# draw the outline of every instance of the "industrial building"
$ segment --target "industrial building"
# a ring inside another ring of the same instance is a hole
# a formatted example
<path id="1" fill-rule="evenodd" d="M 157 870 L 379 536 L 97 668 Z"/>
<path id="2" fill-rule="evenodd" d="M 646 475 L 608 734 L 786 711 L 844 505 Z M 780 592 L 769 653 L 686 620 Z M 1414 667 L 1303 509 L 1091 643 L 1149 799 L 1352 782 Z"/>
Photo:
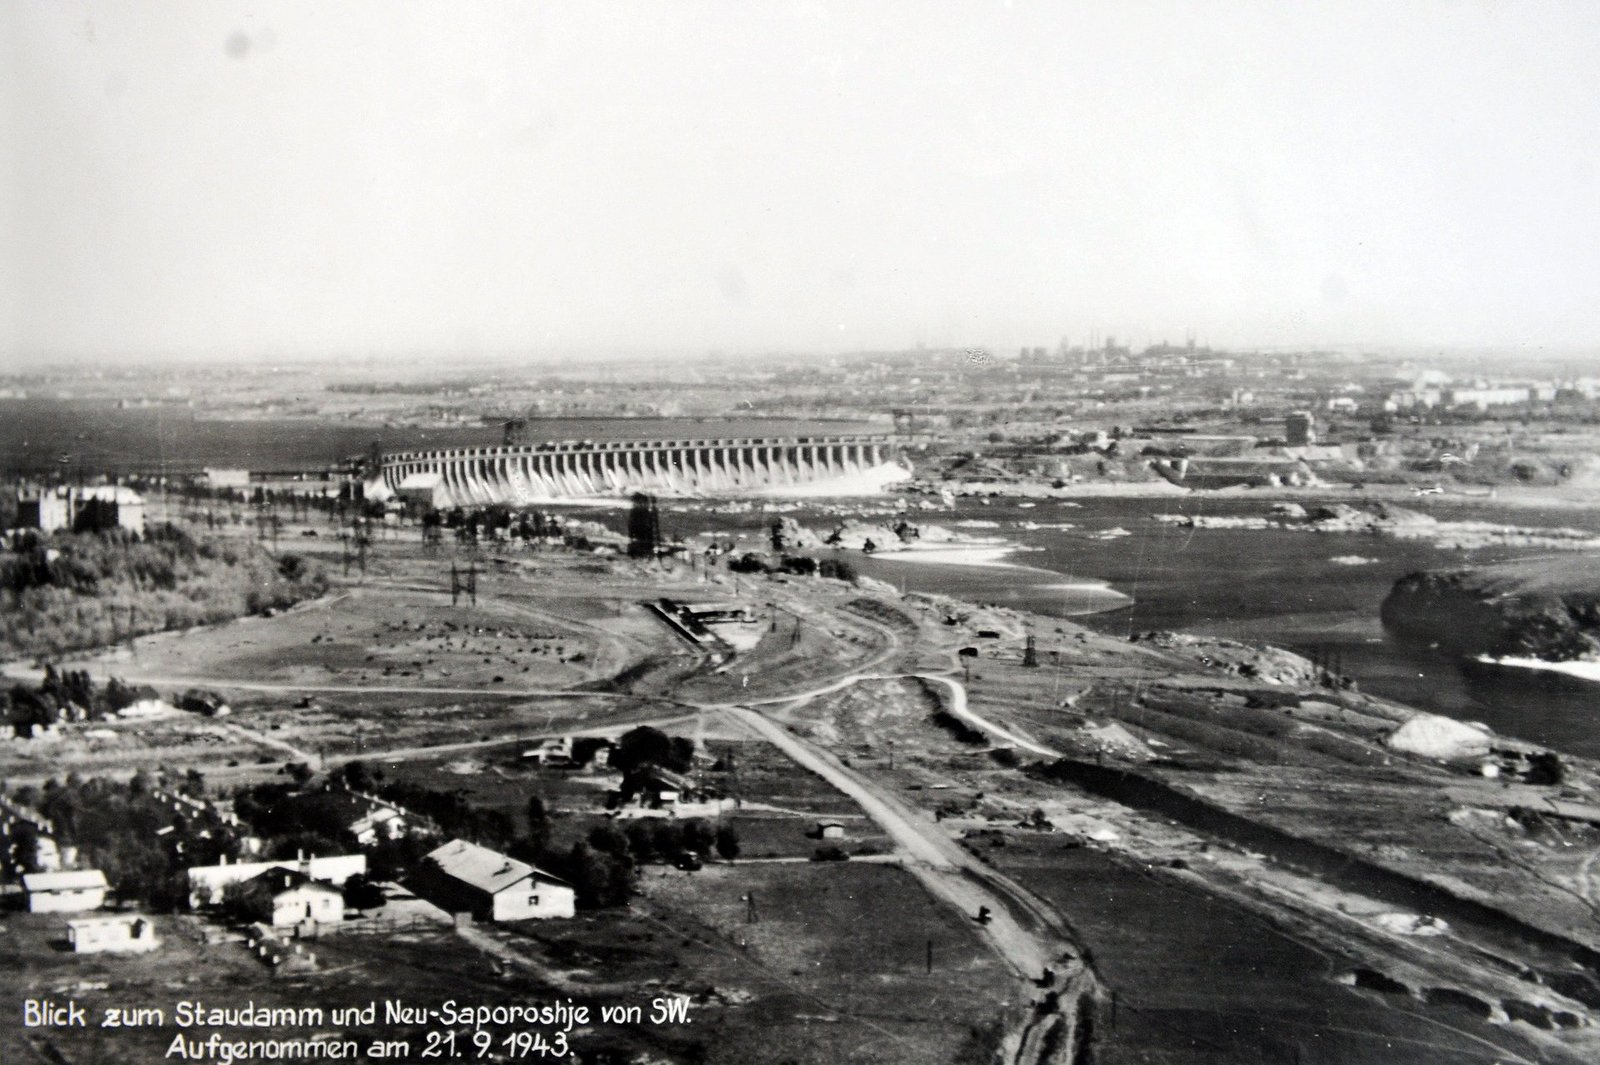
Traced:
<path id="1" fill-rule="evenodd" d="M 575 910 L 575 890 L 568 883 L 529 864 L 508 857 L 486 847 L 456 839 L 427 854 L 422 881 L 435 903 L 452 912 L 470 912 L 477 917 L 497 921 L 573 917 Z"/>
<path id="2" fill-rule="evenodd" d="M 21 527 L 38 529 L 43 532 L 70 531 L 106 531 L 119 528 L 142 535 L 145 530 L 145 504 L 143 498 L 131 489 L 121 486 L 36 488 L 20 490 L 17 496 L 18 522 Z"/>

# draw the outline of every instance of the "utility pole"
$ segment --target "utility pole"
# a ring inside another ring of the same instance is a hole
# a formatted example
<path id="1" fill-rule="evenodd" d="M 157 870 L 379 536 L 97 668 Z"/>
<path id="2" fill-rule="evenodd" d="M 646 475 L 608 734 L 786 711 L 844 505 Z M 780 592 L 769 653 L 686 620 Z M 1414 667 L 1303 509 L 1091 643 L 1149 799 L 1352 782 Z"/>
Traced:
<path id="1" fill-rule="evenodd" d="M 1038 668 L 1038 663 L 1035 634 L 1029 633 L 1026 638 L 1026 643 L 1022 665 L 1028 668 Z"/>

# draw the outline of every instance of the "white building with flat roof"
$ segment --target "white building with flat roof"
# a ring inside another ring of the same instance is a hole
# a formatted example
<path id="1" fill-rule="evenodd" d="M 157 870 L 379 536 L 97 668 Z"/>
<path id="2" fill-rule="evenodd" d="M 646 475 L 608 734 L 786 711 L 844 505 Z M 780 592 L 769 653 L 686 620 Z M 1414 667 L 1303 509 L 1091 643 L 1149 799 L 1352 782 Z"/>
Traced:
<path id="1" fill-rule="evenodd" d="M 97 917 L 73 919 L 67 923 L 67 937 L 69 946 L 74 953 L 140 953 L 157 949 L 159 941 L 151 918 L 137 915 L 109 915 Z"/>
<path id="2" fill-rule="evenodd" d="M 231 884 L 249 880 L 270 869 L 281 867 L 294 870 L 312 879 L 326 881 L 340 888 L 353 875 L 366 875 L 367 859 L 365 854 L 322 857 L 302 857 L 277 861 L 234 862 L 211 866 L 191 867 L 187 870 L 190 893 L 189 903 L 192 909 L 222 904 L 225 889 Z"/>

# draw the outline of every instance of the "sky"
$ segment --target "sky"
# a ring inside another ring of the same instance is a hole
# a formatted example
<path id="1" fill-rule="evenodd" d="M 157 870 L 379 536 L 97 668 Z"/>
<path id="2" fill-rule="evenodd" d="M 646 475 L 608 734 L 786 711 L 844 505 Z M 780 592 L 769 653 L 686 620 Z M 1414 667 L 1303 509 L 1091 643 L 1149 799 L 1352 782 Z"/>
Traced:
<path id="1" fill-rule="evenodd" d="M 559 358 L 610 353 L 817 352 L 955 345 L 1006 348 L 1113 334 L 1137 343 L 1188 336 L 1226 346 L 1417 345 L 1600 349 L 1600 3 L 1572 2 L 987 2 L 952 0 L 653 2 L 298 2 L 10 0 L 0 17 L 0 362 L 484 356 Z"/>

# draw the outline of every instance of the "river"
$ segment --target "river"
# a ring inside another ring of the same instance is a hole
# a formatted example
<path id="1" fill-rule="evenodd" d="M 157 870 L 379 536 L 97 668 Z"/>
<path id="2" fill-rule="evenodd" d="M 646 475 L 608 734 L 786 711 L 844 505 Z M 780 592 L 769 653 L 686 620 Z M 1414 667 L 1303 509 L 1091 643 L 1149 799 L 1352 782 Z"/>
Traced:
<path id="1" fill-rule="evenodd" d="M 1537 671 L 1482 666 L 1396 639 L 1382 628 L 1378 609 L 1396 579 L 1413 570 L 1493 562 L 1543 553 L 1542 549 L 1507 547 L 1461 550 L 1367 534 L 1325 534 L 1267 529 L 1194 529 L 1158 522 L 1156 514 L 1265 516 L 1271 500 L 1189 495 L 1151 498 L 1094 498 L 1020 506 L 1014 501 L 958 500 L 954 509 L 911 513 L 912 520 L 944 525 L 972 535 L 1002 537 L 1024 548 L 1008 557 L 1009 566 L 965 566 L 847 554 L 859 571 L 907 590 L 933 592 L 1073 619 L 1114 635 L 1159 630 L 1187 631 L 1330 654 L 1362 689 L 1424 709 L 1487 724 L 1498 732 L 1589 757 L 1600 758 L 1600 685 Z M 1443 520 L 1486 521 L 1530 527 L 1576 527 L 1600 532 L 1600 511 L 1496 507 L 1493 501 L 1428 498 L 1405 505 Z M 712 527 L 743 531 L 753 547 L 762 542 L 769 515 L 715 516 Z M 806 510 L 792 516 L 824 532 L 838 518 Z M 692 532 L 713 516 L 675 515 L 669 520 Z"/>

